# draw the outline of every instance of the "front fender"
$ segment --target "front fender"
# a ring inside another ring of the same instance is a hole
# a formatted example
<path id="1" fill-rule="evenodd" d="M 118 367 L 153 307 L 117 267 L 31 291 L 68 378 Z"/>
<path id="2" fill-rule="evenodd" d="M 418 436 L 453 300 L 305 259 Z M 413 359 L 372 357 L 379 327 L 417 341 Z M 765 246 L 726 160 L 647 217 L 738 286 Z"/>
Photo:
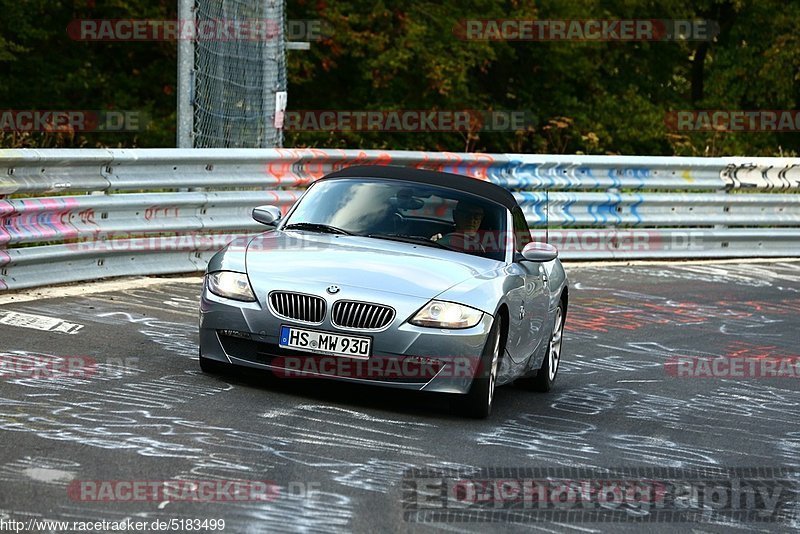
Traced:
<path id="1" fill-rule="evenodd" d="M 433 299 L 455 302 L 478 309 L 494 317 L 510 292 L 524 285 L 524 278 L 509 272 L 508 266 L 504 265 L 498 268 L 462 282 L 436 295 Z"/>
<path id="2" fill-rule="evenodd" d="M 549 310 L 552 311 L 558 306 L 562 293 L 568 287 L 568 278 L 566 273 L 560 260 L 556 260 L 543 264 L 548 277 L 548 287 L 550 295 L 549 306 Z"/>
<path id="3" fill-rule="evenodd" d="M 247 248 L 254 235 L 237 237 L 213 256 L 209 261 L 206 270 L 207 273 L 211 272 L 222 271 L 246 272 L 246 256 Z"/>

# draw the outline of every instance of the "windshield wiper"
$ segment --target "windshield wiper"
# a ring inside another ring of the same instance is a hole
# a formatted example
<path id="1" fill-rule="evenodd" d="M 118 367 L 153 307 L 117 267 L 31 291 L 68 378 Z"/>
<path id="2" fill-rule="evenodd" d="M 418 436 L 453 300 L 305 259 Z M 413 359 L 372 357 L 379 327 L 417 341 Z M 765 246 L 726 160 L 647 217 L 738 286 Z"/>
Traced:
<path id="1" fill-rule="evenodd" d="M 366 237 L 383 239 L 396 241 L 414 244 L 418 244 L 435 247 L 447 250 L 458 250 L 429 239 L 422 236 L 417 236 L 405 234 L 377 233 L 366 235 Z"/>
<path id="2" fill-rule="evenodd" d="M 354 235 L 353 233 L 337 227 L 320 223 L 300 222 L 302 223 L 294 223 L 286 225 L 283 230 L 295 229 L 302 230 L 306 230 L 318 232 L 345 235 Z"/>

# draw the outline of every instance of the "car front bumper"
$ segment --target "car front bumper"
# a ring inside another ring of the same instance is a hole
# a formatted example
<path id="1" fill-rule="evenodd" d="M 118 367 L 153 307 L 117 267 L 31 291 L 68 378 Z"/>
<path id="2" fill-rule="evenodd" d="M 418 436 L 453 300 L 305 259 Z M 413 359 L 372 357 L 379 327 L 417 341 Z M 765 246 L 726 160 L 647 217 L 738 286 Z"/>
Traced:
<path id="1" fill-rule="evenodd" d="M 356 297 L 365 302 L 382 302 L 393 306 L 398 311 L 395 320 L 386 330 L 376 332 L 341 329 L 332 325 L 328 313 L 322 324 L 314 325 L 277 317 L 264 302 L 245 303 L 220 297 L 211 293 L 204 286 L 200 306 L 200 350 L 202 357 L 239 366 L 270 370 L 277 376 L 287 379 L 308 378 L 324 378 L 413 390 L 421 390 L 445 393 L 467 393 L 479 368 L 480 359 L 492 324 L 492 315 L 484 314 L 478 324 L 472 328 L 456 330 L 419 327 L 405 322 L 410 315 L 427 303 L 427 299 L 395 295 L 361 293 Z M 302 352 L 278 346 L 281 325 L 372 338 L 372 354 L 367 360 Z M 325 297 L 330 311 L 333 298 L 317 290 L 316 295 Z"/>

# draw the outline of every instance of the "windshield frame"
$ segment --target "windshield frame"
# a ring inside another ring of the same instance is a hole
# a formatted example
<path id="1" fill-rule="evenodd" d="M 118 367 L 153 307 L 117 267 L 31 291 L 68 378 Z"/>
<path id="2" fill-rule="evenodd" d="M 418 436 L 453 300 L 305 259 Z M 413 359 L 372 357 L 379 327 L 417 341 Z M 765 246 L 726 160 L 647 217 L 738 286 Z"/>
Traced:
<path id="1" fill-rule="evenodd" d="M 489 203 L 501 210 L 505 215 L 505 230 L 501 233 L 506 234 L 504 256 L 502 260 L 455 249 L 447 249 L 449 251 L 477 258 L 509 264 L 513 263 L 515 244 L 512 228 L 513 218 L 510 210 L 504 205 L 491 199 L 479 196 L 467 191 L 445 185 L 435 185 L 434 187 L 455 192 L 459 194 L 474 198 L 481 202 Z M 294 203 L 277 225 L 274 230 L 283 232 L 285 227 L 290 224 L 294 224 L 291 219 L 302 202 L 306 200 L 306 196 L 319 184 L 340 181 L 376 182 L 409 184 L 409 186 L 425 185 L 430 187 L 430 184 L 421 184 L 412 180 L 377 177 L 361 177 L 349 176 L 347 177 L 336 177 L 330 178 L 324 177 L 311 183 L 303 193 Z M 360 234 L 354 234 L 346 237 L 362 237 L 368 239 L 381 239 L 378 237 L 370 237 Z M 429 248 L 445 251 L 445 249 L 434 246 Z"/>

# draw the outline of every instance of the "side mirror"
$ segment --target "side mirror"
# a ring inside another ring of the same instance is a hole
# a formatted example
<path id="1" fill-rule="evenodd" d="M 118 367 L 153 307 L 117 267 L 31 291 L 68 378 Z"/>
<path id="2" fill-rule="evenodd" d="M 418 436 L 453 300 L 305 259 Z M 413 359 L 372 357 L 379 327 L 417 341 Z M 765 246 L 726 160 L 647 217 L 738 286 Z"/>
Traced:
<path id="1" fill-rule="evenodd" d="M 547 243 L 531 242 L 524 246 L 521 255 L 524 260 L 535 262 L 546 262 L 554 260 L 558 257 L 558 250 L 553 246 Z"/>
<path id="2" fill-rule="evenodd" d="M 275 226 L 282 216 L 280 209 L 278 207 L 271 205 L 262 205 L 253 209 L 252 214 L 253 219 L 258 222 L 270 226 Z"/>

